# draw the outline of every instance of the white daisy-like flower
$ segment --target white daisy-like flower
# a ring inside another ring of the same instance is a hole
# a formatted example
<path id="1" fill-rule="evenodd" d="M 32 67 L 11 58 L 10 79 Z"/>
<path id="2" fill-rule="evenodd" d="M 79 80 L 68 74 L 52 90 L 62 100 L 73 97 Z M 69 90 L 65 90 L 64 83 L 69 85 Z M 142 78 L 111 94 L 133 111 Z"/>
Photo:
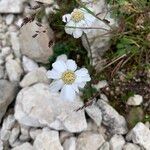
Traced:
<path id="1" fill-rule="evenodd" d="M 84 8 L 76 9 L 78 8 L 74 9 L 72 13 L 71 14 L 67 14 L 62 17 L 63 21 L 64 22 L 66 23 L 65 30 L 67 34 L 73 35 L 74 38 L 78 38 L 82 36 L 83 32 L 87 33 L 88 32 L 91 30 L 87 29 L 89 27 L 91 28 L 96 18 L 97 17 L 95 17 L 86 10 Z"/>
<path id="2" fill-rule="evenodd" d="M 60 95 L 64 100 L 70 101 L 74 101 L 76 96 L 76 93 L 79 93 L 79 89 L 84 87 L 87 84 L 85 83 L 91 80 L 91 79 L 87 69 L 85 68 L 84 68 L 77 70 L 77 65 L 75 61 L 71 59 L 64 60 L 60 59 L 57 59 L 52 65 L 53 68 L 47 72 L 47 74 L 48 78 L 53 79 L 52 83 L 50 85 L 50 91 L 53 92 L 57 92 L 61 90 Z"/>

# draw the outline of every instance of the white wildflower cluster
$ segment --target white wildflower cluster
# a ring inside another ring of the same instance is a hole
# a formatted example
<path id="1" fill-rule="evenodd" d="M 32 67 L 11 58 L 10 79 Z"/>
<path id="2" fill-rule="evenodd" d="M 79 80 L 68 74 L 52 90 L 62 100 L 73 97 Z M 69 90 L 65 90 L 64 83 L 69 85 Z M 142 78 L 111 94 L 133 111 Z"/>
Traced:
<path id="1" fill-rule="evenodd" d="M 87 84 L 85 83 L 91 80 L 91 79 L 89 75 L 88 70 L 85 68 L 77 69 L 77 65 L 75 61 L 71 59 L 67 59 L 66 55 L 64 56 L 58 57 L 58 59 L 52 65 L 52 70 L 48 71 L 47 74 L 48 78 L 53 79 L 53 81 L 50 85 L 50 91 L 53 92 L 57 92 L 61 91 L 60 94 L 61 98 L 68 101 L 74 101 L 76 96 L 76 93 L 79 93 L 79 89 L 84 87 Z"/>
<path id="2" fill-rule="evenodd" d="M 66 23 L 65 28 L 66 33 L 72 35 L 73 35 L 74 38 L 78 38 L 82 36 L 83 33 L 85 33 L 89 32 L 92 26 L 97 18 L 90 12 L 84 8 L 75 8 L 71 14 L 65 14 L 62 18 L 63 22 L 65 22 Z"/>

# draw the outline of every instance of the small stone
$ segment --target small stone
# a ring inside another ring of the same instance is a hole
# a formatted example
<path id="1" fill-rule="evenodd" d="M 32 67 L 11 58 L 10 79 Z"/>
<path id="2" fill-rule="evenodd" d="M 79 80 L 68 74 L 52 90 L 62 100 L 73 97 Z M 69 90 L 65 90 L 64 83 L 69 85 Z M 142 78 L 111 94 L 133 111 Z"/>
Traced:
<path id="1" fill-rule="evenodd" d="M 36 0 L 36 2 L 39 2 L 48 4 L 52 4 L 53 2 L 53 0 Z"/>
<path id="2" fill-rule="evenodd" d="M 115 134 L 126 134 L 128 132 L 127 123 L 124 117 L 119 114 L 115 109 L 106 102 L 102 100 L 98 100 L 98 102 L 97 103 L 102 113 L 102 119 L 103 117 L 102 122 L 103 124 L 108 127 L 110 133 L 114 135 Z"/>
<path id="3" fill-rule="evenodd" d="M 35 140 L 33 145 L 34 149 L 39 150 L 44 150 L 42 149 L 47 150 L 63 150 L 63 148 L 60 143 L 59 138 L 58 132 L 56 131 L 48 130 L 50 129 L 47 128 L 43 129 L 42 133 L 38 135 L 37 136 Z"/>
<path id="4" fill-rule="evenodd" d="M 32 138 L 34 141 L 37 136 L 38 135 L 42 133 L 42 129 L 31 128 L 30 130 L 30 134 L 29 132 L 31 138 Z"/>
<path id="5" fill-rule="evenodd" d="M 76 150 L 76 138 L 75 137 L 71 137 L 71 138 L 65 140 L 64 144 L 63 145 L 64 150 Z"/>
<path id="6" fill-rule="evenodd" d="M 2 54 L 1 54 L 3 58 L 7 57 L 11 52 L 11 48 L 9 47 L 3 47 L 2 50 Z"/>
<path id="7" fill-rule="evenodd" d="M 141 150 L 141 148 L 135 144 L 131 143 L 126 143 L 123 148 L 123 150 Z"/>
<path id="8" fill-rule="evenodd" d="M 6 16 L 5 21 L 6 19 L 6 24 L 9 25 L 13 23 L 14 19 L 15 16 L 12 14 L 10 14 Z"/>
<path id="9" fill-rule="evenodd" d="M 0 80 L 0 123 L 1 121 L 1 120 L 5 113 L 7 109 L 7 108 L 9 105 L 14 99 L 16 95 L 17 88 L 16 88 L 15 84 L 13 84 L 5 80 Z"/>
<path id="10" fill-rule="evenodd" d="M 97 150 L 105 141 L 102 135 L 101 135 L 97 133 L 89 132 L 84 132 L 80 134 L 77 140 L 77 150 Z"/>
<path id="11" fill-rule="evenodd" d="M 15 60 L 11 59 L 7 61 L 6 64 L 6 69 L 9 79 L 9 80 L 13 82 L 14 81 L 20 81 L 21 76 L 23 73 L 23 71 L 19 62 Z"/>
<path id="12" fill-rule="evenodd" d="M 23 10 L 23 2 L 26 0 L 18 0 L 20 1 L 16 0 L 1 0 L 0 3 L 0 13 L 15 13 L 13 14 L 17 13 L 21 13 Z"/>
<path id="13" fill-rule="evenodd" d="M 101 111 L 97 105 L 94 104 L 90 106 L 85 109 L 87 113 L 92 119 L 96 124 L 98 126 L 100 126 L 102 121 L 102 115 Z"/>
<path id="14" fill-rule="evenodd" d="M 2 129 L 9 130 L 11 130 L 14 126 L 16 121 L 14 115 L 8 115 L 7 118 L 5 118 L 3 122 Z"/>
<path id="15" fill-rule="evenodd" d="M 143 101 L 143 97 L 140 95 L 134 95 L 134 96 L 129 98 L 127 102 L 127 105 L 136 106 L 140 105 Z"/>
<path id="16" fill-rule="evenodd" d="M 32 22 L 27 24 L 22 27 L 21 30 L 20 38 L 21 50 L 22 54 L 25 55 L 30 58 L 37 62 L 44 63 L 48 63 L 48 59 L 53 53 L 53 48 L 52 50 L 53 44 L 49 46 L 49 42 L 52 41 L 53 43 L 54 39 L 54 34 L 51 28 L 50 28 L 46 25 L 43 24 L 42 27 L 39 27 L 36 23 L 36 21 L 34 21 Z M 36 31 L 40 31 L 41 33 L 34 38 L 33 37 L 36 33 Z M 43 33 L 44 29 L 47 32 Z"/>
<path id="17" fill-rule="evenodd" d="M 23 143 L 23 144 L 12 149 L 13 150 L 35 150 L 30 143 L 26 142 L 27 143 Z"/>
<path id="18" fill-rule="evenodd" d="M 23 56 L 23 61 L 22 59 L 23 67 L 23 68 L 26 73 L 36 70 L 38 68 L 38 64 L 36 62 L 29 58 L 25 56 Z"/>
<path id="19" fill-rule="evenodd" d="M 110 150 L 109 142 L 105 142 L 99 149 L 100 150 Z M 117 150 L 117 149 L 116 148 L 116 150 Z"/>
<path id="20" fill-rule="evenodd" d="M 11 133 L 11 131 L 7 130 L 1 130 L 1 140 L 6 141 L 8 141 Z"/>
<path id="21" fill-rule="evenodd" d="M 21 141 L 28 141 L 30 138 L 29 131 L 29 127 L 21 125 L 21 134 L 19 138 Z"/>
<path id="22" fill-rule="evenodd" d="M 46 74 L 47 72 L 47 71 L 44 67 L 40 67 L 42 68 L 39 68 L 35 70 L 33 70 L 33 71 L 28 73 L 28 74 L 24 76 L 23 80 L 20 82 L 20 86 L 23 87 L 27 87 L 37 83 L 49 83 L 49 79 L 48 79 Z"/>
<path id="23" fill-rule="evenodd" d="M 0 79 L 4 78 L 4 67 L 2 66 L 0 66 Z"/>
<path id="24" fill-rule="evenodd" d="M 13 144 L 17 139 L 20 133 L 20 129 L 19 125 L 17 125 L 12 129 L 11 134 L 9 140 L 10 145 L 14 145 Z"/>
<path id="25" fill-rule="evenodd" d="M 110 143 L 110 149 L 113 150 L 122 150 L 125 143 L 125 141 L 123 137 L 124 136 L 119 135 L 115 135 L 111 138 Z"/>
<path id="26" fill-rule="evenodd" d="M 59 139 L 60 137 L 60 142 L 63 143 L 64 143 L 65 140 L 74 136 L 73 133 L 72 133 L 65 131 L 61 131 L 60 134 Z"/>
<path id="27" fill-rule="evenodd" d="M 19 58 L 21 58 L 20 45 L 18 32 L 10 32 L 10 36 L 11 40 L 12 48 L 16 57 Z"/>
<path id="28" fill-rule="evenodd" d="M 133 141 L 133 143 L 140 145 L 140 146 L 145 148 L 145 150 L 150 150 L 150 130 L 141 122 L 139 122 L 127 135 L 126 137 L 127 141 Z"/>
<path id="29" fill-rule="evenodd" d="M 3 150 L 4 149 L 3 144 L 3 143 L 0 138 L 0 150 Z"/>
<path id="30" fill-rule="evenodd" d="M 103 81 L 99 81 L 96 85 L 93 86 L 98 90 L 99 90 L 103 88 L 108 86 L 108 84 L 106 80 L 101 80 Z"/>

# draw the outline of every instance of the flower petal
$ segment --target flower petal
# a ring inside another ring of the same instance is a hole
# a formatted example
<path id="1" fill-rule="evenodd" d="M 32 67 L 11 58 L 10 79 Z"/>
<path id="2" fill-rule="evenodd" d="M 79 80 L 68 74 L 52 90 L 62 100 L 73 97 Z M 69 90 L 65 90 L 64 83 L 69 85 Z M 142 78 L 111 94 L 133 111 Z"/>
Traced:
<path id="1" fill-rule="evenodd" d="M 69 22 L 71 18 L 71 14 L 67 14 L 62 17 L 62 21 L 66 23 L 67 22 Z"/>
<path id="2" fill-rule="evenodd" d="M 82 29 L 76 28 L 73 32 L 73 37 L 76 38 L 80 38 L 81 37 L 83 33 Z"/>
<path id="3" fill-rule="evenodd" d="M 84 88 L 86 84 L 86 82 L 82 82 L 78 84 L 79 89 L 80 88 Z"/>
<path id="4" fill-rule="evenodd" d="M 58 56 L 56 60 L 56 61 L 60 60 L 66 62 L 67 60 L 67 55 L 63 54 L 59 56 Z"/>
<path id="5" fill-rule="evenodd" d="M 68 71 L 69 70 L 75 71 L 77 69 L 77 65 L 75 61 L 71 59 L 68 59 L 66 63 Z"/>
<path id="6" fill-rule="evenodd" d="M 55 70 L 53 69 L 48 71 L 47 72 L 47 77 L 51 79 L 59 79 L 61 76 L 61 74 Z"/>
<path id="7" fill-rule="evenodd" d="M 62 80 L 55 80 L 57 81 L 53 81 L 50 85 L 50 91 L 53 92 L 57 92 L 62 88 L 64 83 L 63 82 Z"/>
<path id="8" fill-rule="evenodd" d="M 82 68 L 78 70 L 74 73 L 78 76 L 86 76 L 88 74 L 88 70 L 86 68 Z"/>
<path id="9" fill-rule="evenodd" d="M 90 81 L 91 79 L 89 75 L 85 75 L 87 76 L 77 76 L 75 82 L 75 83 L 79 83 L 86 82 Z"/>
<path id="10" fill-rule="evenodd" d="M 72 21 L 71 21 L 67 23 L 65 27 L 65 32 L 68 34 L 72 35 L 75 29 L 75 23 Z"/>
<path id="11" fill-rule="evenodd" d="M 60 96 L 65 100 L 70 101 L 74 101 L 75 99 L 75 91 L 72 87 L 71 85 L 64 85 L 61 91 Z"/>
<path id="12" fill-rule="evenodd" d="M 72 84 L 72 88 L 76 91 L 75 92 L 79 93 L 78 84 L 74 84 L 76 83 Z"/>
<path id="13" fill-rule="evenodd" d="M 67 67 L 64 61 L 60 60 L 57 61 L 52 64 L 52 65 L 54 69 L 58 72 L 62 72 L 61 73 L 67 70 Z"/>

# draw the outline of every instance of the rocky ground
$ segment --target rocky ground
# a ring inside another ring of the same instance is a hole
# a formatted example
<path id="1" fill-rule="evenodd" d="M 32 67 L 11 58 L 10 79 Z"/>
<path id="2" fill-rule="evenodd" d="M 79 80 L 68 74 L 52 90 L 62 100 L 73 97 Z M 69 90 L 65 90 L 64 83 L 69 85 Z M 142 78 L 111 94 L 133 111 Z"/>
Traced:
<path id="1" fill-rule="evenodd" d="M 122 116 L 110 105 L 109 100 L 104 94 L 99 95 L 101 98 L 94 104 L 82 110 L 74 111 L 84 105 L 80 98 L 73 102 L 65 102 L 60 99 L 57 93 L 51 93 L 49 90 L 49 81 L 46 75 L 47 69 L 41 64 L 48 63 L 48 57 L 53 54 L 52 47 L 48 47 L 46 44 L 54 38 L 54 33 L 46 24 L 41 27 L 38 26 L 35 21 L 24 26 L 20 29 L 23 19 L 27 14 L 32 13 L 29 8 L 29 4 L 34 6 L 34 2 L 29 2 L 26 0 L 1 0 L 0 3 L 0 124 L 0 150 L 7 150 L 11 149 L 16 150 L 150 150 L 150 126 L 149 121 L 145 124 L 141 122 L 137 123 L 132 129 L 128 129 L 127 123 L 126 119 Z M 141 104 L 143 100 L 140 95 L 136 95 L 128 100 L 127 105 L 137 106 Z M 106 81 L 102 81 L 97 85 L 94 86 L 98 89 L 108 86 Z M 35 38 L 32 37 L 38 29 L 42 33 Z M 45 30 L 46 28 L 46 32 L 42 32 Z"/>

